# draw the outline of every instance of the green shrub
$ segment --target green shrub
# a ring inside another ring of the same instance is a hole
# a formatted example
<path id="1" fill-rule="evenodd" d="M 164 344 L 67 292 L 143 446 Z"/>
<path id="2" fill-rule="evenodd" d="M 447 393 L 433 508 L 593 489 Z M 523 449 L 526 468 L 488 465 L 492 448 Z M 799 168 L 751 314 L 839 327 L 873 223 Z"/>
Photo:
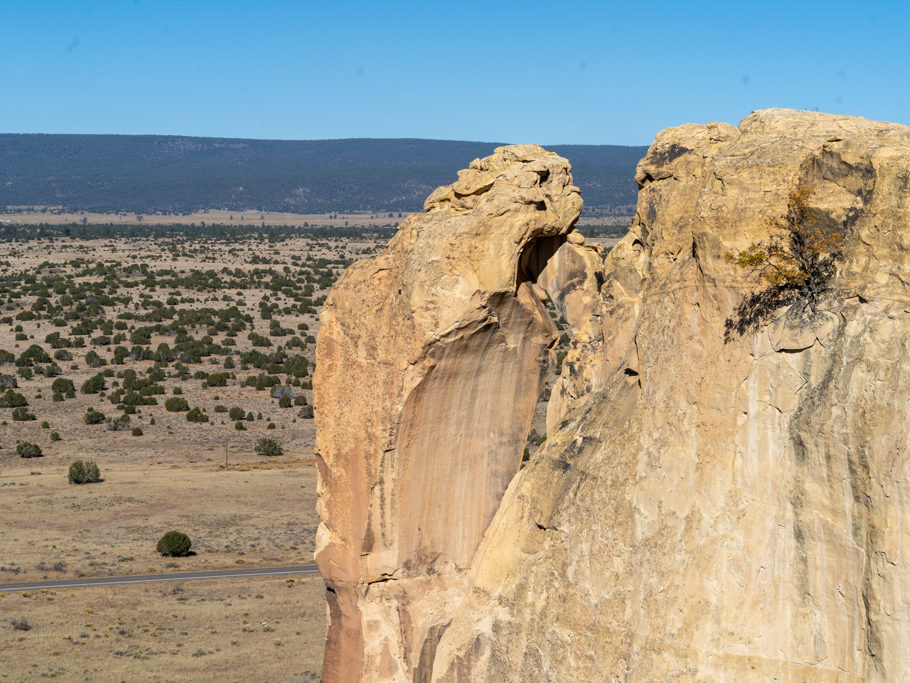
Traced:
<path id="1" fill-rule="evenodd" d="M 255 447 L 255 452 L 260 455 L 266 457 L 280 456 L 283 455 L 283 447 L 275 440 L 264 437 L 259 439 Z"/>
<path id="2" fill-rule="evenodd" d="M 26 421 L 35 420 L 36 418 L 34 414 L 30 413 L 26 407 L 18 407 L 13 410 L 11 416 L 14 421 Z"/>
<path id="3" fill-rule="evenodd" d="M 178 396 L 168 398 L 165 402 L 165 409 L 169 412 L 185 412 L 189 410 L 189 405 L 186 399 Z"/>
<path id="4" fill-rule="evenodd" d="M 226 372 L 221 373 L 216 373 L 210 374 L 204 382 L 204 386 L 211 387 L 223 387 L 227 385 L 227 381 L 231 375 Z"/>
<path id="5" fill-rule="evenodd" d="M 60 441 L 61 439 L 59 432 L 53 430 L 50 434 L 50 440 L 53 441 Z"/>
<path id="6" fill-rule="evenodd" d="M 141 436 L 143 435 L 143 431 L 140 426 L 139 428 L 138 426 L 132 429 L 132 436 Z"/>
<path id="7" fill-rule="evenodd" d="M 122 431 L 128 429 L 131 421 L 129 415 L 124 414 L 116 418 L 107 420 L 107 429 L 111 431 Z"/>
<path id="8" fill-rule="evenodd" d="M 81 393 L 86 394 L 97 394 L 105 389 L 105 382 L 104 377 L 100 374 L 96 374 L 96 375 L 87 380 L 82 385 L 80 389 Z"/>
<path id="9" fill-rule="evenodd" d="M 186 413 L 186 421 L 194 423 L 202 423 L 209 422 L 209 417 L 201 411 L 200 407 L 195 407 Z"/>
<path id="10" fill-rule="evenodd" d="M 28 405 L 28 402 L 23 395 L 10 389 L 8 389 L 0 398 L 0 408 L 15 408 Z"/>
<path id="11" fill-rule="evenodd" d="M 285 395 L 280 398 L 278 404 L 280 408 L 290 408 L 292 404 L 292 401 L 290 397 Z"/>
<path id="12" fill-rule="evenodd" d="M 177 557 L 188 556 L 191 546 L 191 540 L 186 534 L 176 531 L 169 531 L 161 537 L 157 544 L 156 548 L 159 553 L 165 556 Z"/>
<path id="13" fill-rule="evenodd" d="M 243 409 L 237 406 L 230 408 L 228 415 L 230 419 L 233 421 L 241 420 L 245 418 L 245 413 Z"/>
<path id="14" fill-rule="evenodd" d="M 84 461 L 78 460 L 70 464 L 68 475 L 69 482 L 75 484 L 96 483 L 101 481 L 100 471 L 96 463 L 89 461 Z"/>
<path id="15" fill-rule="evenodd" d="M 17 442 L 16 451 L 19 456 L 23 458 L 31 458 L 43 456 L 43 450 L 36 444 L 26 441 L 24 442 Z"/>
<path id="16" fill-rule="evenodd" d="M 71 398 L 75 396 L 75 389 L 73 381 L 70 379 L 59 377 L 54 380 L 52 384 L 52 392 L 59 393 Z"/>
<path id="17" fill-rule="evenodd" d="M 228 412 L 228 410 L 226 406 L 219 404 L 214 407 L 214 412 L 219 413 L 224 413 Z"/>
<path id="18" fill-rule="evenodd" d="M 246 428 L 243 421 L 239 420 L 235 422 L 235 430 L 239 431 L 243 431 L 247 429 Z"/>
<path id="19" fill-rule="evenodd" d="M 90 349 L 85 356 L 85 361 L 88 366 L 94 368 L 106 365 L 106 361 L 98 355 L 96 351 Z"/>
<path id="20" fill-rule="evenodd" d="M 298 413 L 298 416 L 305 419 L 313 419 L 314 415 L 313 405 L 304 405 Z"/>
<path id="21" fill-rule="evenodd" d="M 97 424 L 101 423 L 105 421 L 105 416 L 102 412 L 98 411 L 93 408 L 89 408 L 84 417 L 84 422 L 88 425 Z"/>

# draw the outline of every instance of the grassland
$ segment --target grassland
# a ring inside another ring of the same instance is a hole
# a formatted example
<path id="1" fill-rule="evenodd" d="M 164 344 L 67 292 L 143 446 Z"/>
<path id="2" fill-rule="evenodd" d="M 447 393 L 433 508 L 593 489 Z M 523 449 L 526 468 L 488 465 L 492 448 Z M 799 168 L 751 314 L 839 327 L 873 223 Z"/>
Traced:
<path id="1" fill-rule="evenodd" d="M 319 681 L 324 637 L 323 583 L 319 577 L 300 578 L 266 578 L 124 586 L 116 588 L 85 588 L 70 590 L 0 593 L 0 614 L 29 630 L 18 630 L 6 622 L 0 630 L 0 681 L 36 681 L 54 678 L 70 681 Z"/>
<path id="2" fill-rule="evenodd" d="M 380 248 L 376 240 L 237 237 L 211 238 L 73 240 L 59 238 L 0 243 L 0 400 L 8 393 L 19 406 L 0 408 L 0 582 L 311 562 L 316 529 L 311 378 L 319 311 L 326 292 L 346 265 Z M 320 579 L 255 579 L 187 584 L 172 594 L 173 584 L 6 595 L 0 598 L 0 675 L 14 681 L 53 677 L 88 680 L 309 680 L 320 667 L 325 612 Z M 174 528 L 191 536 L 195 556 L 166 559 L 154 551 L 157 538 Z M 68 483 L 67 470 L 75 459 L 96 461 L 104 481 L 80 486 Z M 284 455 L 266 458 L 256 453 L 256 442 L 265 437 L 280 443 Z M 39 446 L 41 457 L 21 458 L 16 446 L 24 441 Z M 83 393 L 87 381 L 104 383 L 99 393 Z M 105 414 L 102 420 L 87 424 L 89 412 Z M 12 622 L 22 619 L 32 628 L 18 631 Z M 170 398 L 186 403 L 169 411 Z"/>

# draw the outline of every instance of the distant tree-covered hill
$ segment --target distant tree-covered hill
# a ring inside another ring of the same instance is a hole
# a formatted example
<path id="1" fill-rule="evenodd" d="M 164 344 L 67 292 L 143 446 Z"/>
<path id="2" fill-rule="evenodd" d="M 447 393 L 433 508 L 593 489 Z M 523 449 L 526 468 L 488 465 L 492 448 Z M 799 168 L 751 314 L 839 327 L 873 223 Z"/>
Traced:
<path id="1" fill-rule="evenodd" d="M 191 212 L 206 209 L 278 211 L 317 213 L 340 211 L 415 211 L 436 186 L 454 181 L 456 169 L 464 168 L 473 158 L 489 155 L 497 143 L 399 139 L 355 139 L 312 141 L 284 141 L 161 136 L 0 134 L 0 208 L 27 205 L 60 206 L 73 211 Z M 559 145 L 548 147 L 569 159 L 590 213 L 629 214 L 635 202 L 634 166 L 646 151 L 646 147 Z"/>

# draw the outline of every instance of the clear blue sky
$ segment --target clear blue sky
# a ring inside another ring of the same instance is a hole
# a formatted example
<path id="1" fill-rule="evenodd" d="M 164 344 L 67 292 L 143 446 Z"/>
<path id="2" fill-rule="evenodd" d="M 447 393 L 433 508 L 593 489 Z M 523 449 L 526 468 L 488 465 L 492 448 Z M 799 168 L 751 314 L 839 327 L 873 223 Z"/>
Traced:
<path id="1" fill-rule="evenodd" d="M 363 137 L 404 137 L 540 143 L 648 144 L 659 129 L 688 122 L 737 121 L 754 109 L 774 107 L 812 108 L 910 124 L 910 2 L 678 2 L 494 1 L 411 2 L 140 0 L 0 0 L 0 132 L 167 134 L 288 139 Z"/>

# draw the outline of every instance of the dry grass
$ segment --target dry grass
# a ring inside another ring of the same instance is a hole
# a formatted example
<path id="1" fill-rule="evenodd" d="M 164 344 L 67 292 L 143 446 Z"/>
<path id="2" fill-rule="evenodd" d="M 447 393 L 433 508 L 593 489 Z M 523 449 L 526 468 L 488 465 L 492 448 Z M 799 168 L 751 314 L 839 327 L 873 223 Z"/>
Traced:
<path id="1" fill-rule="evenodd" d="M 268 462 L 258 467 L 251 457 L 235 468 L 223 469 L 213 462 L 195 466 L 184 463 L 129 463 L 116 459 L 98 459 L 104 482 L 78 486 L 67 483 L 68 457 L 47 456 L 37 460 L 28 460 L 0 476 L 0 513 L 4 521 L 0 534 L 0 582 L 127 574 L 311 563 L 316 529 L 315 501 L 315 467 L 299 461 Z M 155 544 L 162 535 L 173 528 L 190 535 L 196 555 L 185 558 L 165 558 L 156 553 Z"/>
<path id="2" fill-rule="evenodd" d="M 35 681 L 50 678 L 86 681 L 310 681 L 320 679 L 324 630 L 323 582 L 317 577 L 242 579 L 33 592 L 0 593 L 0 612 L 5 616 L 0 626 L 0 680 Z M 16 630 L 9 620 L 26 621 L 30 630 Z"/>

